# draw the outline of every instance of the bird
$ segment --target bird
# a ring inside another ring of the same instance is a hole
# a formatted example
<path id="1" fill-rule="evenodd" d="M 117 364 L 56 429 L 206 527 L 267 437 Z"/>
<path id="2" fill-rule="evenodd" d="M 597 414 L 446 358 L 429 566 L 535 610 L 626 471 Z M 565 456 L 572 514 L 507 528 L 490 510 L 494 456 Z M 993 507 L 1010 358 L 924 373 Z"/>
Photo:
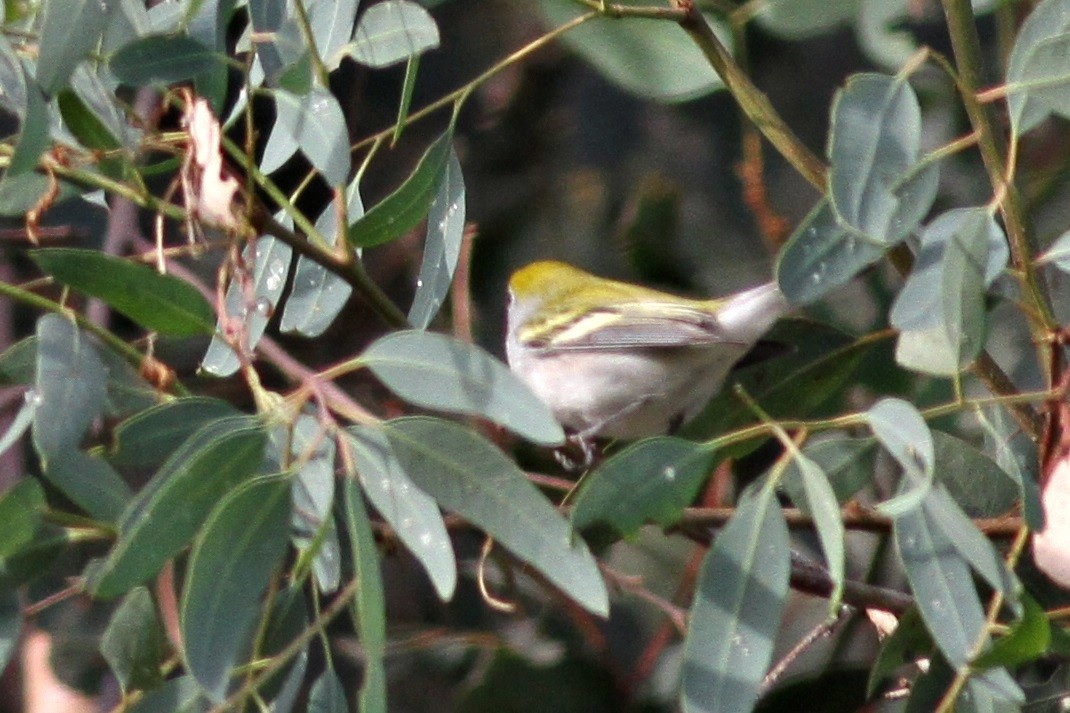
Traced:
<path id="1" fill-rule="evenodd" d="M 509 279 L 505 354 L 510 369 L 546 404 L 559 422 L 583 444 L 598 439 L 635 439 L 672 433 L 698 413 L 721 388 L 729 372 L 791 307 L 774 281 L 717 299 L 691 299 L 630 283 L 599 277 L 561 261 L 545 260 L 531 263 L 515 271 Z"/>

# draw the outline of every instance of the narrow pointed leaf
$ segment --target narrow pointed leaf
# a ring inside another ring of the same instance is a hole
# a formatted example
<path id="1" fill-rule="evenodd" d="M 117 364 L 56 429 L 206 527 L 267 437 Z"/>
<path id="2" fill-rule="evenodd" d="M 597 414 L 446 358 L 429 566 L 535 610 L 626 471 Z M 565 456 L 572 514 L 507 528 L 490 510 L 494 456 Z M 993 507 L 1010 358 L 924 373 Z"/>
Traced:
<path id="1" fill-rule="evenodd" d="M 368 499 L 426 571 L 441 599 L 448 602 L 452 597 L 456 586 L 457 567 L 450 539 L 440 512 L 434 500 L 412 482 L 398 461 L 384 432 L 370 427 L 352 427 L 347 433 L 357 477 Z"/>
<path id="2" fill-rule="evenodd" d="M 364 352 L 361 359 L 388 388 L 409 402 L 428 408 L 485 417 L 536 443 L 556 446 L 564 441 L 564 431 L 543 403 L 505 365 L 474 345 L 441 334 L 416 331 L 394 332 L 379 339 Z"/>
<path id="3" fill-rule="evenodd" d="M 386 679 L 384 661 L 386 641 L 385 600 L 378 553 L 375 540 L 359 489 L 351 473 L 342 483 L 346 521 L 352 552 L 352 560 L 358 582 L 358 589 L 350 607 L 364 654 L 364 676 L 360 694 L 359 709 L 365 713 L 387 713 Z"/>
<path id="4" fill-rule="evenodd" d="M 292 247 L 269 236 L 261 236 L 243 252 L 246 265 L 250 267 L 251 294 L 244 289 L 240 279 L 232 279 L 225 296 L 225 307 L 227 319 L 216 328 L 225 329 L 227 324 L 238 326 L 245 336 L 245 348 L 251 350 L 255 347 L 265 330 L 285 287 L 292 256 Z M 227 376 L 234 373 L 240 367 L 240 359 L 221 334 L 217 333 L 213 338 L 202 361 L 202 369 L 216 376 Z"/>
<path id="5" fill-rule="evenodd" d="M 61 450 L 77 448 L 90 424 L 101 413 L 106 395 L 107 371 L 90 339 L 66 317 L 56 314 L 47 314 L 38 320 L 36 333 L 37 341 L 35 382 L 34 387 L 36 403 L 33 427 L 34 444 L 47 465 L 47 460 Z"/>
<path id="6" fill-rule="evenodd" d="M 127 509 L 120 524 L 120 537 L 109 556 L 89 579 L 89 587 L 97 597 L 110 598 L 120 594 L 155 574 L 164 563 L 188 544 L 212 508 L 224 495 L 261 468 L 266 437 L 262 428 L 253 419 L 239 417 L 212 422 L 198 431 L 170 457 Z"/>
<path id="7" fill-rule="evenodd" d="M 109 60 L 109 69 L 121 83 L 136 86 L 155 84 L 164 85 L 191 79 L 222 67 L 223 57 L 192 37 L 180 35 L 152 35 L 136 40 L 117 51 Z"/>
<path id="8" fill-rule="evenodd" d="M 302 255 L 298 260 L 290 294 L 286 301 L 279 328 L 283 332 L 296 332 L 307 337 L 317 337 L 327 330 L 344 307 L 352 291 L 352 286 L 343 278 Z M 328 240 L 345 239 L 338 231 L 336 206 L 332 203 L 326 207 L 314 225 Z M 346 189 L 346 221 L 355 221 L 363 215 L 364 210 L 357 180 L 355 178 Z"/>
<path id="9" fill-rule="evenodd" d="M 465 188 L 461 167 L 455 152 L 451 149 L 439 189 L 431 203 L 427 222 L 428 226 L 414 300 L 408 315 L 409 322 L 418 329 L 426 328 L 439 310 L 449 290 L 460 251 L 465 222 Z"/>
<path id="10" fill-rule="evenodd" d="M 341 558 L 333 517 L 333 507 L 335 495 L 335 445 L 333 439 L 313 416 L 301 414 L 294 423 L 292 429 L 278 428 L 273 430 L 272 439 L 280 457 L 288 444 L 289 454 L 282 462 L 289 463 L 288 467 L 295 470 L 292 495 L 294 510 L 291 526 L 293 543 L 303 556 L 312 555 L 311 566 L 320 590 L 326 592 L 334 591 L 339 586 Z"/>
<path id="11" fill-rule="evenodd" d="M 894 537 L 897 549 L 920 612 L 938 647 L 952 665 L 958 667 L 966 664 L 983 630 L 985 620 L 980 601 L 973 585 L 968 566 L 925 505 L 907 511 L 895 518 Z"/>
<path id="12" fill-rule="evenodd" d="M 255 622 L 261 606 L 260 598 L 285 549 L 291 508 L 289 479 L 281 476 L 268 476 L 249 481 L 225 496 L 211 513 L 195 543 L 187 568 L 180 613 L 180 622 L 188 669 L 211 700 L 221 702 L 226 695 L 234 668 L 247 653 Z"/>
<path id="13" fill-rule="evenodd" d="M 839 609 L 845 577 L 845 532 L 838 501 L 826 475 L 818 464 L 802 453 L 794 455 L 793 461 L 799 472 L 804 496 L 803 501 L 797 504 L 813 518 L 827 565 L 829 575 L 834 585 L 829 600 L 830 615 L 834 616 Z"/>
<path id="14" fill-rule="evenodd" d="M 313 683 L 309 696 L 308 713 L 348 713 L 349 708 L 345 691 L 336 673 L 329 669 L 322 673 L 318 679 Z"/>
<path id="15" fill-rule="evenodd" d="M 59 282 L 91 296 L 99 298 L 113 308 L 147 329 L 173 336 L 186 336 L 210 333 L 215 319 L 213 308 L 193 286 L 173 276 L 160 274 L 148 266 L 136 264 L 92 250 L 58 248 L 34 250 L 29 254 L 40 268 Z"/>
<path id="16" fill-rule="evenodd" d="M 453 423 L 425 417 L 397 419 L 387 424 L 386 431 L 396 457 L 415 484 L 445 508 L 462 516 L 494 537 L 495 541 L 526 562 L 589 611 L 604 616 L 608 611 L 608 595 L 596 562 L 581 539 L 575 536 L 568 524 L 551 504 L 501 451 L 471 431 Z"/>
<path id="17" fill-rule="evenodd" d="M 386 243 L 408 233 L 424 219 L 437 192 L 446 168 L 452 143 L 452 132 L 447 131 L 429 147 L 412 173 L 398 189 L 367 211 L 365 215 L 347 228 L 347 240 L 356 247 L 370 247 Z"/>
<path id="18" fill-rule="evenodd" d="M 681 691 L 682 707 L 685 713 L 707 713 L 751 710 L 757 698 L 759 687 L 770 663 L 787 591 L 790 570 L 788 533 L 780 507 L 771 493 L 762 492 L 742 497 L 734 516 L 716 538 L 702 565 L 685 643 Z"/>
<path id="19" fill-rule="evenodd" d="M 147 409 L 124 421 L 115 431 L 115 446 L 110 460 L 118 466 L 143 467 L 161 463 L 194 433 L 207 424 L 222 418 L 239 415 L 238 411 L 228 402 L 212 398 L 195 396 L 176 399 Z"/>

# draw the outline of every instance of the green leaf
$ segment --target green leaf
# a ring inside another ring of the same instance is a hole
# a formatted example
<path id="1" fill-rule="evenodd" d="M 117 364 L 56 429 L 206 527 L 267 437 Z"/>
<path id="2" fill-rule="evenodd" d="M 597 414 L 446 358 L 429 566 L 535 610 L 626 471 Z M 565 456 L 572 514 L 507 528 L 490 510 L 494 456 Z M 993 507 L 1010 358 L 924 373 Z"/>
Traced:
<path id="1" fill-rule="evenodd" d="M 16 552 L 5 558 L 0 558 L 0 591 L 14 589 L 49 572 L 50 567 L 64 551 L 68 551 L 71 544 L 71 538 L 65 529 L 43 522 L 37 528 L 32 539 Z"/>
<path id="2" fill-rule="evenodd" d="M 109 69 L 121 83 L 136 86 L 155 84 L 169 84 L 188 80 L 220 67 L 224 58 L 193 38 L 182 35 L 152 35 L 135 40 L 112 55 L 109 61 Z"/>
<path id="3" fill-rule="evenodd" d="M 148 693 L 128 709 L 129 713 L 200 713 L 207 708 L 198 685 L 192 676 L 185 675 L 168 681 L 160 688 Z"/>
<path id="4" fill-rule="evenodd" d="M 332 515 L 334 496 L 335 442 L 315 417 L 303 413 L 295 420 L 292 429 L 278 428 L 273 431 L 273 440 L 280 456 L 288 446 L 290 452 L 283 461 L 289 469 L 295 469 L 292 497 L 294 505 L 292 527 L 292 542 L 304 557 L 312 553 L 312 569 L 321 591 L 327 592 L 334 591 L 340 584 L 340 549 Z"/>
<path id="5" fill-rule="evenodd" d="M 347 228 L 347 240 L 356 247 L 370 247 L 386 243 L 408 233 L 424 219 L 437 193 L 448 162 L 452 143 L 452 131 L 447 131 L 428 148 L 412 173 L 401 186 Z"/>
<path id="6" fill-rule="evenodd" d="M 121 536 L 104 563 L 89 579 L 88 587 L 99 598 L 115 597 L 155 574 L 164 563 L 188 544 L 214 505 L 226 494 L 261 468 L 266 437 L 263 428 L 250 417 L 233 417 L 209 423 L 194 434 L 169 458 L 126 510 L 120 523 Z"/>
<path id="7" fill-rule="evenodd" d="M 839 610 L 845 577 L 845 531 L 837 498 L 828 477 L 817 463 L 802 453 L 796 453 L 792 459 L 801 479 L 803 498 L 796 504 L 814 520 L 828 569 L 829 576 L 833 583 L 833 590 L 829 597 L 829 605 L 830 616 L 834 617 Z"/>
<path id="8" fill-rule="evenodd" d="M 351 603 L 351 612 L 363 651 L 364 674 L 358 708 L 365 713 L 387 713 L 386 676 L 384 663 L 386 637 L 385 601 L 379 559 L 374 535 L 358 488 L 351 473 L 342 482 L 346 520 L 352 552 L 352 560 L 358 584 L 357 592 Z"/>
<path id="9" fill-rule="evenodd" d="M 575 528 L 588 534 L 605 534 L 607 530 L 618 537 L 632 537 L 648 520 L 668 528 L 677 522 L 684 508 L 690 505 L 710 474 L 717 459 L 712 451 L 690 441 L 668 437 L 645 439 L 629 446 L 603 463 L 585 478 L 585 484 L 572 504 L 571 521 Z"/>
<path id="10" fill-rule="evenodd" d="M 417 3 L 410 0 L 386 0 L 370 7 L 365 11 L 356 27 L 353 41 L 347 48 L 347 52 L 356 61 L 374 68 L 382 68 L 390 66 L 431 49 L 437 48 L 439 44 L 439 34 L 437 25 L 429 13 Z"/>
<path id="11" fill-rule="evenodd" d="M 65 248 L 31 250 L 30 256 L 41 269 L 62 284 L 100 299 L 116 310 L 147 329 L 173 336 L 187 336 L 211 333 L 214 320 L 214 311 L 211 306 L 193 286 L 171 275 L 163 275 L 148 266 L 133 263 L 95 251 Z"/>
<path id="12" fill-rule="evenodd" d="M 1070 272 L 1070 232 L 1066 232 L 1058 237 L 1048 248 L 1045 252 L 1038 257 L 1034 264 L 1053 264 L 1056 268 L 1062 272 Z"/>
<path id="13" fill-rule="evenodd" d="M 624 21 L 611 18 L 601 18 L 586 23 L 565 34 L 561 40 L 608 79 L 626 90 L 643 98 L 666 102 L 686 101 L 705 95 L 721 87 L 721 81 L 698 47 L 677 23 L 654 19 L 628 18 Z M 539 7 L 548 24 L 555 27 L 565 24 L 589 9 L 566 0 L 540 0 Z M 725 44 L 730 43 L 729 34 L 715 16 L 711 14 L 705 16 Z M 642 5 L 642 0 L 626 0 L 623 5 Z"/>
<path id="14" fill-rule="evenodd" d="M 261 338 L 284 290 L 291 262 L 292 248 L 284 243 L 270 236 L 260 236 L 243 251 L 243 261 L 251 270 L 248 279 L 249 284 L 239 277 L 232 278 L 225 295 L 225 307 L 226 319 L 217 324 L 217 332 L 209 345 L 201 365 L 204 370 L 216 376 L 228 376 L 237 371 L 241 363 L 236 353 L 221 333 L 230 325 L 232 338 L 239 333 L 244 335 L 245 349 L 252 350 Z"/>
<path id="15" fill-rule="evenodd" d="M 449 290 L 459 255 L 464 232 L 465 216 L 465 187 L 461 166 L 454 150 L 451 148 L 439 188 L 430 206 L 427 222 L 427 230 L 416 292 L 408 317 L 410 324 L 419 329 L 425 329 L 438 312 Z"/>
<path id="16" fill-rule="evenodd" d="M 20 639 L 23 618 L 22 613 L 22 607 L 18 590 L 13 588 L 0 589 L 0 670 L 4 670 L 11 659 L 12 655 L 17 649 Z"/>
<path id="17" fill-rule="evenodd" d="M 266 77 L 273 81 L 304 49 L 302 41 L 297 47 L 289 47 L 282 29 L 287 18 L 286 3 L 278 0 L 250 0 L 248 7 L 249 21 L 253 32 L 262 39 L 254 43 L 255 50 Z M 298 41 L 303 39 L 298 33 Z"/>
<path id="18" fill-rule="evenodd" d="M 66 86 L 75 69 L 95 48 L 106 25 L 117 0 L 46 0 L 41 9 L 44 17 L 40 30 L 40 41 L 38 50 L 37 81 L 43 90 L 51 94 Z"/>
<path id="19" fill-rule="evenodd" d="M 302 152 L 330 185 L 336 187 L 345 185 L 350 166 L 348 134 L 344 116 L 337 99 L 325 88 L 316 86 L 302 97 L 280 89 L 273 92 L 277 113 L 277 127 L 281 126 L 296 143 Z"/>
<path id="20" fill-rule="evenodd" d="M 1038 531 L 1044 529 L 1044 515 L 1038 482 L 1038 458 L 1036 444 L 1026 435 L 1001 406 L 992 405 L 977 412 L 979 423 L 984 431 L 985 451 L 994 454 L 994 460 L 999 467 L 1015 484 L 1018 489 L 1025 521 L 1031 530 Z M 965 502 L 961 496 L 956 495 L 956 500 L 961 503 Z"/>
<path id="21" fill-rule="evenodd" d="M 352 286 L 343 278 L 304 256 L 299 256 L 290 293 L 287 299 L 279 326 L 281 332 L 295 332 L 307 337 L 319 337 L 331 325 L 344 307 L 352 291 Z M 346 189 L 346 221 L 355 221 L 365 213 L 359 191 L 358 180 L 354 179 Z M 331 241 L 338 235 L 336 204 L 331 203 L 323 211 L 315 223 L 316 229 Z M 337 237 L 344 241 L 344 234 Z"/>
<path id="22" fill-rule="evenodd" d="M 7 557 L 17 552 L 32 540 L 42 520 L 42 513 L 45 507 L 45 496 L 41 485 L 33 477 L 23 477 L 0 496 L 0 558 Z"/>
<path id="23" fill-rule="evenodd" d="M 941 527 L 956 550 L 972 569 L 991 587 L 1002 595 L 1006 604 L 1017 617 L 1023 612 L 1020 597 L 1021 585 L 988 538 L 983 535 L 942 486 L 936 485 L 926 497 L 924 505 L 935 523 Z"/>
<path id="24" fill-rule="evenodd" d="M 366 349 L 360 359 L 393 393 L 418 406 L 450 412 L 482 416 L 536 443 L 557 446 L 564 441 L 564 432 L 545 405 L 504 365 L 478 347 L 445 335 L 418 331 L 404 331 L 385 335 Z"/>
<path id="25" fill-rule="evenodd" d="M 872 482 L 874 462 L 877 446 L 876 440 L 871 438 L 846 438 L 841 437 L 820 441 L 810 441 L 803 448 L 803 454 L 820 468 L 827 478 L 838 503 L 842 505 L 849 501 L 858 491 Z M 793 460 L 788 463 L 779 481 L 794 503 L 806 498 L 799 469 Z"/>
<path id="26" fill-rule="evenodd" d="M 121 145 L 117 138 L 111 134 L 107 127 L 89 110 L 79 96 L 72 90 L 66 89 L 61 91 L 57 97 L 57 103 L 65 125 L 84 147 L 91 149 L 107 151 L 119 148 Z"/>
<path id="27" fill-rule="evenodd" d="M 67 318 L 58 314 L 47 314 L 38 319 L 36 332 L 37 342 L 34 390 L 36 403 L 33 426 L 33 441 L 47 468 L 47 461 L 61 451 L 77 448 L 90 424 L 102 411 L 106 394 L 107 370 L 87 336 Z"/>
<path id="28" fill-rule="evenodd" d="M 135 689 L 145 690 L 159 687 L 163 682 L 161 667 L 168 654 L 168 644 L 157 617 L 152 597 L 145 587 L 137 587 L 127 595 L 112 616 L 100 644 L 101 653 L 116 677 L 123 691 L 128 693 Z"/>
<path id="29" fill-rule="evenodd" d="M 780 508 L 770 491 L 746 494 L 740 499 L 734 516 L 716 538 L 702 565 L 685 641 L 681 691 L 682 708 L 685 713 L 724 711 L 750 711 L 757 699 L 759 687 L 770 663 L 787 592 L 790 569 L 788 532 Z"/>
<path id="30" fill-rule="evenodd" d="M 270 713 L 290 713 L 293 709 L 302 690 L 305 676 L 308 665 L 308 647 L 295 656 L 288 673 L 278 693 L 271 702 L 269 709 Z"/>
<path id="31" fill-rule="evenodd" d="M 357 477 L 368 499 L 426 571 L 441 599 L 446 602 L 452 598 L 456 586 L 457 567 L 450 539 L 438 507 L 433 499 L 413 484 L 396 457 L 384 431 L 369 427 L 352 427 L 346 432 Z"/>
<path id="32" fill-rule="evenodd" d="M 1007 100 L 1013 135 L 1019 136 L 1039 124 L 1053 109 L 1065 117 L 1070 111 L 1070 70 L 1065 61 L 1068 41 L 1070 43 L 1070 17 L 1066 16 L 1063 0 L 1046 0 L 1036 6 L 1020 27 L 1007 66 L 1007 84 L 1010 91 Z"/>
<path id="33" fill-rule="evenodd" d="M 1051 639 L 1051 627 L 1043 607 L 1027 594 L 1022 594 L 1023 613 L 1021 619 L 1016 623 L 1008 634 L 996 640 L 990 649 L 982 654 L 973 661 L 973 667 L 980 668 L 1001 667 L 1012 668 L 1025 664 L 1038 658 L 1047 652 Z"/>
<path id="34" fill-rule="evenodd" d="M 335 71 L 344 55 L 342 51 L 352 34 L 357 13 L 358 0 L 337 0 L 333 2 L 318 2 L 308 8 L 309 21 L 316 46 L 329 71 Z"/>
<path id="35" fill-rule="evenodd" d="M 984 287 L 991 281 L 985 272 L 998 274 L 1002 266 L 994 270 L 988 267 L 990 244 L 1006 244 L 1002 231 L 987 208 L 967 208 L 947 211 L 927 227 L 921 238 L 921 247 L 914 269 L 896 301 L 890 315 L 892 325 L 901 330 L 896 355 L 897 361 L 906 368 L 938 375 L 956 374 L 972 362 L 983 346 L 985 330 Z"/>
<path id="36" fill-rule="evenodd" d="M 822 198 L 790 235 L 777 261 L 776 276 L 780 288 L 790 302 L 803 305 L 812 303 L 849 281 L 863 269 L 882 257 L 888 245 L 863 240 L 838 222 L 833 209 L 827 198 Z"/>
<path id="37" fill-rule="evenodd" d="M 245 483 L 226 495 L 210 514 L 194 545 L 187 568 L 180 613 L 180 623 L 188 669 L 210 699 L 218 703 L 225 698 L 233 670 L 247 652 L 260 606 L 260 598 L 285 550 L 291 513 L 289 478 L 281 476 L 265 476 Z"/>
<path id="38" fill-rule="evenodd" d="M 799 40 L 823 35 L 840 25 L 849 23 L 857 13 L 862 0 L 769 0 L 760 7 L 754 17 L 759 25 L 776 36 L 792 40 Z"/>
<path id="39" fill-rule="evenodd" d="M 932 487 L 935 458 L 935 448 L 932 435 L 926 423 L 915 407 L 906 401 L 894 398 L 884 398 L 867 411 L 867 420 L 874 434 L 884 448 L 897 462 L 904 471 L 899 495 L 879 505 L 878 509 L 890 516 L 895 516 L 918 506 Z"/>
<path id="40" fill-rule="evenodd" d="M 22 63 L 7 37 L 0 37 L 0 86 L 4 87 L 4 92 L 0 94 L 0 107 L 12 114 L 21 117 L 25 117 L 27 98 L 27 78 Z"/>
<path id="41" fill-rule="evenodd" d="M 833 415 L 840 404 L 834 400 L 854 375 L 864 356 L 874 348 L 874 341 L 865 338 L 859 339 L 838 329 L 806 320 L 784 319 L 765 336 L 769 343 L 791 345 L 784 355 L 733 371 L 726 380 L 726 384 L 739 383 L 773 418 L 811 418 L 824 414 Z M 684 436 L 706 439 L 713 435 L 754 422 L 754 415 L 741 405 L 730 388 L 724 388 L 683 431 Z"/>
<path id="42" fill-rule="evenodd" d="M 50 127 L 50 114 L 49 107 L 36 85 L 29 85 L 27 92 L 27 104 L 21 124 L 21 132 L 4 176 L 3 185 L 7 184 L 9 180 L 28 173 L 37 168 L 39 156 L 51 146 Z"/>
<path id="43" fill-rule="evenodd" d="M 1015 506 L 1020 495 L 1020 490 L 1012 477 L 989 457 L 965 441 L 940 431 L 932 431 L 935 450 L 934 472 L 957 504 L 972 518 L 995 517 L 1005 514 Z"/>
<path id="44" fill-rule="evenodd" d="M 132 497 L 130 489 L 115 470 L 102 458 L 91 456 L 75 448 L 57 450 L 50 456 L 44 469 L 44 476 L 77 505 L 96 519 L 115 523 Z"/>
<path id="45" fill-rule="evenodd" d="M 915 169 L 920 155 L 921 115 L 917 98 L 906 79 L 876 74 L 855 74 L 834 97 L 828 147 L 829 167 L 829 196 L 835 215 L 848 230 L 857 232 L 860 239 L 889 247 L 907 236 L 922 219 L 935 198 L 937 173 L 923 168 L 919 175 L 924 177 L 919 185 L 908 181 Z"/>
<path id="46" fill-rule="evenodd" d="M 430 495 L 443 507 L 460 515 L 480 528 L 520 559 L 528 563 L 579 604 L 593 613 L 604 616 L 608 611 L 608 595 L 595 561 L 581 539 L 574 537 L 568 524 L 552 505 L 502 452 L 473 432 L 453 423 L 425 417 L 391 420 L 385 428 L 395 455 L 407 474 L 418 487 Z"/>
<path id="47" fill-rule="evenodd" d="M 331 669 L 327 669 L 317 679 L 312 686 L 309 696 L 308 713 L 348 713 L 349 709 L 344 688 L 336 673 Z"/>
<path id="48" fill-rule="evenodd" d="M 952 666 L 959 667 L 966 665 L 973 650 L 984 630 L 984 613 L 971 579 L 968 565 L 959 553 L 934 513 L 922 502 L 921 506 L 913 508 L 895 517 L 893 530 L 896 546 L 919 610 L 936 644 Z"/>
<path id="49" fill-rule="evenodd" d="M 240 414 L 229 402 L 207 397 L 183 397 L 160 404 L 139 413 L 120 424 L 115 432 L 115 444 L 111 461 L 119 466 L 144 467 L 161 463 L 194 433 L 209 423 L 225 417 Z"/>
<path id="50" fill-rule="evenodd" d="M 29 429 L 32 423 L 37 404 L 36 393 L 29 391 L 24 394 L 23 404 L 0 438 L 0 455 L 6 452 L 16 444 Z"/>

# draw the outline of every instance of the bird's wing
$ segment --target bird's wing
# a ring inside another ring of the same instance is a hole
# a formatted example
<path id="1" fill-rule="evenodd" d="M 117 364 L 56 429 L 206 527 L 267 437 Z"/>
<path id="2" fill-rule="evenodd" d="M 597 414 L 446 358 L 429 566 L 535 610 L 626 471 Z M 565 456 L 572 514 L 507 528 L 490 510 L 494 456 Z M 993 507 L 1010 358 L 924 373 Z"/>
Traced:
<path id="1" fill-rule="evenodd" d="M 583 317 L 542 334 L 539 342 L 530 346 L 551 351 L 588 351 L 645 348 L 672 348 L 733 343 L 713 315 L 699 307 L 673 302 L 647 302 L 641 303 L 626 303 L 591 311 Z"/>

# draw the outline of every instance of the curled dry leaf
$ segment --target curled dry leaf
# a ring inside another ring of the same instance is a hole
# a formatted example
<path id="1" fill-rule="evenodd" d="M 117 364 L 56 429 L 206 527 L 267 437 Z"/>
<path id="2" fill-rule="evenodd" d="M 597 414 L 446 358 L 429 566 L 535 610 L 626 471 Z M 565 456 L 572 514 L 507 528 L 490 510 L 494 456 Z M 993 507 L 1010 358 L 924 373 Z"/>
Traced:
<path id="1" fill-rule="evenodd" d="M 1070 453 L 1066 453 L 1054 463 L 1043 489 L 1041 496 L 1045 518 L 1044 528 L 1033 536 L 1034 559 L 1039 569 L 1060 586 L 1070 589 Z"/>
<path id="2" fill-rule="evenodd" d="M 187 103 L 185 122 L 189 143 L 182 179 L 187 202 L 198 219 L 206 224 L 225 229 L 237 229 L 238 223 L 233 207 L 235 194 L 240 184 L 224 167 L 220 145 L 221 127 L 208 104 L 202 97 Z"/>

